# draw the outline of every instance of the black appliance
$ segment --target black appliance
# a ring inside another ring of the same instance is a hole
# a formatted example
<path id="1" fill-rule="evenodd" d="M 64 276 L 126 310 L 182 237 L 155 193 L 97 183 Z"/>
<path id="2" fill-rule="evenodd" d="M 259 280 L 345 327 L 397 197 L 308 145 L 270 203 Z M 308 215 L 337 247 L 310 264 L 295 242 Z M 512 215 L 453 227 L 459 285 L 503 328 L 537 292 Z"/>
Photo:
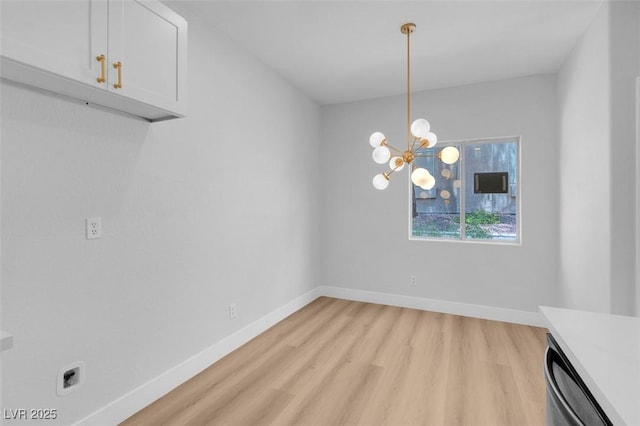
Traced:
<path id="1" fill-rule="evenodd" d="M 547 334 L 547 340 L 548 346 L 545 354 L 544 369 L 546 384 L 546 421 L 548 426 L 596 426 L 605 425 L 612 426 L 611 422 L 593 396 L 565 355 L 551 334 Z"/>
<path id="2" fill-rule="evenodd" d="M 508 172 L 487 172 L 483 173 L 474 173 L 474 194 L 480 194 L 507 193 L 509 192 L 509 181 Z"/>

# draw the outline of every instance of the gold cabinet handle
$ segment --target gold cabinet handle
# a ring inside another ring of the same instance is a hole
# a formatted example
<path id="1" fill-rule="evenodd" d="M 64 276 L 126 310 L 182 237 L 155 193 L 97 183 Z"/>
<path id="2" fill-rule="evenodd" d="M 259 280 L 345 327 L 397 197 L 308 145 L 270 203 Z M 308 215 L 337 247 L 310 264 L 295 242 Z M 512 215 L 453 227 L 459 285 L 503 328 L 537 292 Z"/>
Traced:
<path id="1" fill-rule="evenodd" d="M 121 89 L 122 87 L 122 64 L 119 60 L 118 62 L 114 63 L 113 66 L 118 72 L 118 78 L 117 82 L 113 85 L 115 89 Z"/>
<path id="2" fill-rule="evenodd" d="M 98 56 L 97 55 L 96 60 L 101 63 L 101 72 L 100 76 L 96 79 L 98 83 L 104 83 L 106 80 L 106 75 L 105 77 L 106 72 L 105 65 L 106 58 L 104 54 L 102 54 Z"/>

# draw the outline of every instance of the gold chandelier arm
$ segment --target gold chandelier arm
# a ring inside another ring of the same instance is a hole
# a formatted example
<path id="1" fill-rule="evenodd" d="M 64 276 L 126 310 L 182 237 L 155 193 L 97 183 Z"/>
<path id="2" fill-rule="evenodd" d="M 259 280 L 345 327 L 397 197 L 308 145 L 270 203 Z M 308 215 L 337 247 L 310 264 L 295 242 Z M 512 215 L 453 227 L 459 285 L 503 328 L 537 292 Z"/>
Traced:
<path id="1" fill-rule="evenodd" d="M 411 145 L 411 151 L 414 151 L 416 144 L 416 143 L 418 140 L 418 138 L 414 136 L 413 139 L 413 143 Z M 418 150 L 420 148 L 419 146 Z"/>
<path id="2" fill-rule="evenodd" d="M 389 144 L 387 143 L 389 142 L 385 142 L 384 145 L 385 146 L 389 148 L 389 149 L 397 152 L 401 154 L 403 153 L 403 151 Z"/>
<path id="3" fill-rule="evenodd" d="M 395 167 L 388 172 L 383 174 L 385 175 L 387 179 L 390 179 L 391 174 L 393 174 L 396 170 L 404 165 L 404 162 L 402 165 L 398 166 Z"/>
<path id="4" fill-rule="evenodd" d="M 428 148 L 428 143 L 429 143 L 427 139 L 421 139 L 419 138 L 414 136 L 414 140 L 412 145 L 411 146 L 411 151 L 418 152 L 416 151 L 423 148 Z M 417 150 L 414 150 L 417 142 L 420 142 L 420 144 L 417 149 Z"/>

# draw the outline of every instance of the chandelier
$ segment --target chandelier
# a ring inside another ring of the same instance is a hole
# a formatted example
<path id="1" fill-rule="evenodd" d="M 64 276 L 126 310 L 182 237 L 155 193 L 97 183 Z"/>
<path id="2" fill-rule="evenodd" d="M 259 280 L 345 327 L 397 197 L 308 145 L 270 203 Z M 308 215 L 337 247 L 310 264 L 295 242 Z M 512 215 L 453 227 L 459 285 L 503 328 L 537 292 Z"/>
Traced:
<path id="1" fill-rule="evenodd" d="M 412 23 L 407 23 L 401 26 L 401 33 L 407 35 L 407 145 L 406 150 L 401 150 L 389 144 L 384 134 L 380 132 L 375 132 L 370 136 L 369 143 L 374 149 L 372 155 L 374 161 L 379 164 L 389 163 L 390 170 L 375 176 L 372 181 L 374 187 L 379 190 L 387 189 L 392 174 L 397 171 L 401 171 L 407 164 L 411 166 L 411 180 L 413 184 L 427 190 L 431 189 L 435 184 L 435 179 L 427 169 L 415 165 L 414 160 L 419 157 L 436 157 L 445 164 L 454 164 L 459 158 L 459 150 L 453 146 L 447 146 L 434 155 L 418 151 L 424 148 L 433 148 L 437 142 L 437 136 L 431 131 L 430 124 L 426 119 L 416 119 L 411 125 L 410 56 L 410 36 L 415 30 L 416 25 Z M 392 150 L 395 156 L 390 155 Z"/>

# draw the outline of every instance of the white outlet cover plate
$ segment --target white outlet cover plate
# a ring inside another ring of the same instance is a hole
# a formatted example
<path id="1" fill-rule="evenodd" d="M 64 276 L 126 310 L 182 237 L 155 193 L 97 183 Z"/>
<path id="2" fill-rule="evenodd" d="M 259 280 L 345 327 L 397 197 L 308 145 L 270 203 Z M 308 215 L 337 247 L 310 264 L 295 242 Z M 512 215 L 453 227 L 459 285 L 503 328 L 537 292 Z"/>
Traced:
<path id="1" fill-rule="evenodd" d="M 97 239 L 101 238 L 102 234 L 101 218 L 99 217 L 86 218 L 86 239 Z"/>
<path id="2" fill-rule="evenodd" d="M 229 307 L 229 319 L 235 319 L 237 316 L 237 305 L 235 304 L 230 304 Z"/>

